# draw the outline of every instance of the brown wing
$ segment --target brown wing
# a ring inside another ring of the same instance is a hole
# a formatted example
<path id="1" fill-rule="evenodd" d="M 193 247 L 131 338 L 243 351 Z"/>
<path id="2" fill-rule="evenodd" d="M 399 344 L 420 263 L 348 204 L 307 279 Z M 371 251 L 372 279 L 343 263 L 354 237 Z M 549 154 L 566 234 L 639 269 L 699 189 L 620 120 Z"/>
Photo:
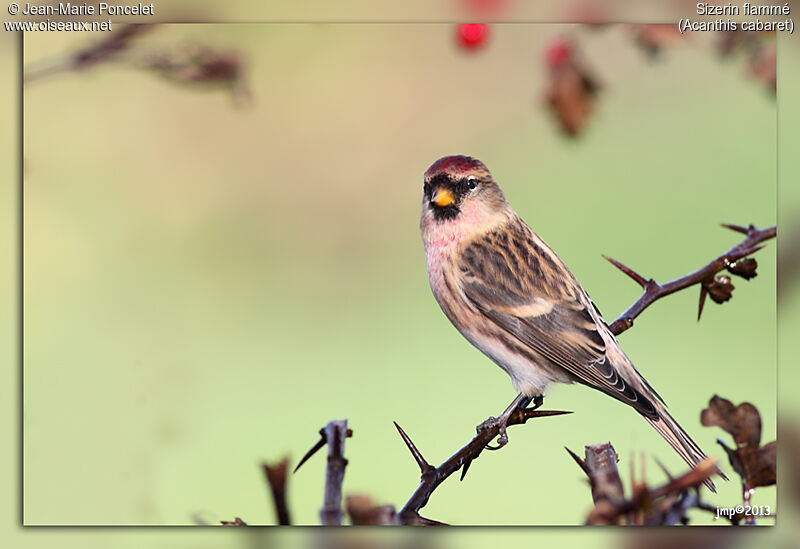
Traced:
<path id="1" fill-rule="evenodd" d="M 469 301 L 487 318 L 536 352 L 552 365 L 567 371 L 578 381 L 601 391 L 633 407 L 647 418 L 658 419 L 658 413 L 649 398 L 625 381 L 606 356 L 605 342 L 589 309 L 592 303 L 560 260 L 520 219 L 469 244 L 461 255 L 458 273 L 459 286 Z"/>

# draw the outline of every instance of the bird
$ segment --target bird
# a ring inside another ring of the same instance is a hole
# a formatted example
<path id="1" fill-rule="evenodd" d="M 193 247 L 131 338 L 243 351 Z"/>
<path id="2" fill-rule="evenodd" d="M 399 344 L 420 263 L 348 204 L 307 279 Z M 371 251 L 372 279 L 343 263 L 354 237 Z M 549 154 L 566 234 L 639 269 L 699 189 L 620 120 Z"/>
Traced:
<path id="1" fill-rule="evenodd" d="M 540 406 L 546 388 L 552 383 L 579 383 L 600 391 L 632 407 L 651 425 L 690 466 L 695 466 L 707 456 L 667 411 L 665 402 L 638 371 L 623 351 L 598 309 L 580 283 L 554 251 L 524 222 L 507 201 L 501 188 L 481 161 L 469 156 L 453 155 L 437 159 L 424 173 L 420 228 L 426 256 L 428 276 L 433 295 L 447 318 L 466 339 L 508 374 L 518 395 L 502 414 L 483 423 L 477 430 L 499 426 L 498 448 L 508 442 L 506 427 L 511 413 L 533 401 Z M 705 483 L 712 492 L 716 492 L 713 482 L 708 478 Z M 726 479 L 725 475 L 717 468 L 717 474 Z"/>

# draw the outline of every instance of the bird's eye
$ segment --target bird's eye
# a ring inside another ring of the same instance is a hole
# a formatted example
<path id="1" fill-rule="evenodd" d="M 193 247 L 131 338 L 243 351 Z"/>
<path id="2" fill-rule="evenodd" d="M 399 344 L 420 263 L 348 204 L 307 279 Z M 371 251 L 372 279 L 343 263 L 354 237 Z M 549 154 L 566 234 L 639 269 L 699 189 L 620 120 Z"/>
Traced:
<path id="1" fill-rule="evenodd" d="M 430 187 L 429 183 L 425 182 L 423 185 L 423 190 L 425 194 L 428 194 L 430 189 Z"/>
<path id="2" fill-rule="evenodd" d="M 477 180 L 473 177 L 469 177 L 467 181 L 467 184 L 470 189 L 474 189 L 478 186 Z"/>

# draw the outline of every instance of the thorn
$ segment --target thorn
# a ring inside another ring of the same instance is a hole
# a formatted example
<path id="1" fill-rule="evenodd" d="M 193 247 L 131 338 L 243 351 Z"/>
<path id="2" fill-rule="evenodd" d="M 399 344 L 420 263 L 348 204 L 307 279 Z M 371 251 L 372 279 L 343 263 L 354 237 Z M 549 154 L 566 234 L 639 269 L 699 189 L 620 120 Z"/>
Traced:
<path id="1" fill-rule="evenodd" d="M 601 256 L 611 263 L 638 283 L 641 287 L 646 288 L 649 281 L 631 269 L 620 262 L 606 255 Z"/>
<path id="2" fill-rule="evenodd" d="M 640 466 L 642 479 L 646 479 L 646 457 L 644 452 L 640 452 Z"/>
<path id="3" fill-rule="evenodd" d="M 654 456 L 653 457 L 653 458 L 657 464 L 661 469 L 667 477 L 670 482 L 674 480 L 674 478 L 661 461 L 658 457 Z"/>
<path id="4" fill-rule="evenodd" d="M 733 262 L 750 255 L 760 250 L 767 245 L 761 244 L 746 249 L 744 250 L 732 253 L 730 255 L 727 259 Z"/>
<path id="5" fill-rule="evenodd" d="M 303 457 L 293 471 L 293 474 L 311 457 L 319 450 L 324 447 L 327 441 L 324 430 L 321 429 L 319 433 L 320 433 L 320 439 Z"/>
<path id="6" fill-rule="evenodd" d="M 400 435 L 420 468 L 422 475 L 435 468 L 427 462 L 408 436 L 399 425 L 393 421 L 394 424 Z"/>
<path id="7" fill-rule="evenodd" d="M 629 460 L 629 471 L 631 483 L 632 490 L 635 490 L 637 485 L 636 479 L 635 462 L 635 452 L 631 452 Z"/>
<path id="8" fill-rule="evenodd" d="M 527 409 L 523 411 L 524 413 L 524 418 L 527 420 L 536 417 L 548 417 L 553 416 L 564 415 L 574 413 L 571 411 L 543 410 L 531 409 Z"/>
<path id="9" fill-rule="evenodd" d="M 233 521 L 226 521 L 224 520 L 220 521 L 222 526 L 249 526 L 239 517 L 235 517 Z"/>
<path id="10" fill-rule="evenodd" d="M 744 234 L 749 234 L 750 230 L 754 229 L 753 225 L 750 225 L 749 228 L 738 225 L 724 223 L 720 223 L 722 227 Z"/>
<path id="11" fill-rule="evenodd" d="M 587 476 L 591 479 L 591 472 L 584 460 L 579 457 L 578 455 L 573 452 L 567 447 L 565 445 L 565 448 L 569 454 L 575 461 Z"/>
<path id="12" fill-rule="evenodd" d="M 462 467 L 462 473 L 461 471 L 460 481 L 463 481 L 470 466 L 473 460 L 471 459 L 465 461 Z"/>
<path id="13" fill-rule="evenodd" d="M 446 523 L 423 517 L 417 514 L 417 518 L 419 522 L 419 524 L 429 526 L 448 526 L 448 524 Z"/>
<path id="14" fill-rule="evenodd" d="M 699 302 L 697 321 L 699 322 L 701 317 L 706 296 L 707 296 L 707 290 L 705 286 L 701 285 L 700 297 Z"/>

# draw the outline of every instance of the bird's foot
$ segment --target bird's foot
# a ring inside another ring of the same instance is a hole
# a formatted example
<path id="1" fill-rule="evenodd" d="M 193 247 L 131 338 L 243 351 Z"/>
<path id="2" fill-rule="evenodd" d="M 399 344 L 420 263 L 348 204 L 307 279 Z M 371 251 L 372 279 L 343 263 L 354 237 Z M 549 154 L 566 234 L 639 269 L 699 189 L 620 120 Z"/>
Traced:
<path id="1" fill-rule="evenodd" d="M 529 409 L 533 410 L 540 407 L 543 403 L 543 398 L 540 394 L 534 397 L 528 397 L 520 394 L 498 418 L 491 417 L 476 427 L 478 434 L 489 429 L 497 429 L 498 432 L 497 445 L 493 446 L 488 444 L 484 447 L 489 450 L 498 450 L 508 443 L 507 427 L 509 419 L 516 411 L 520 410 L 524 411 Z M 533 401 L 533 405 L 530 409 L 526 407 Z"/>
<path id="2" fill-rule="evenodd" d="M 488 450 L 498 450 L 508 443 L 508 438 L 506 430 L 508 417 L 501 416 L 500 418 L 491 417 L 486 420 L 477 426 L 476 430 L 479 434 L 487 430 L 498 429 L 497 445 L 495 446 L 488 444 L 484 447 Z"/>

